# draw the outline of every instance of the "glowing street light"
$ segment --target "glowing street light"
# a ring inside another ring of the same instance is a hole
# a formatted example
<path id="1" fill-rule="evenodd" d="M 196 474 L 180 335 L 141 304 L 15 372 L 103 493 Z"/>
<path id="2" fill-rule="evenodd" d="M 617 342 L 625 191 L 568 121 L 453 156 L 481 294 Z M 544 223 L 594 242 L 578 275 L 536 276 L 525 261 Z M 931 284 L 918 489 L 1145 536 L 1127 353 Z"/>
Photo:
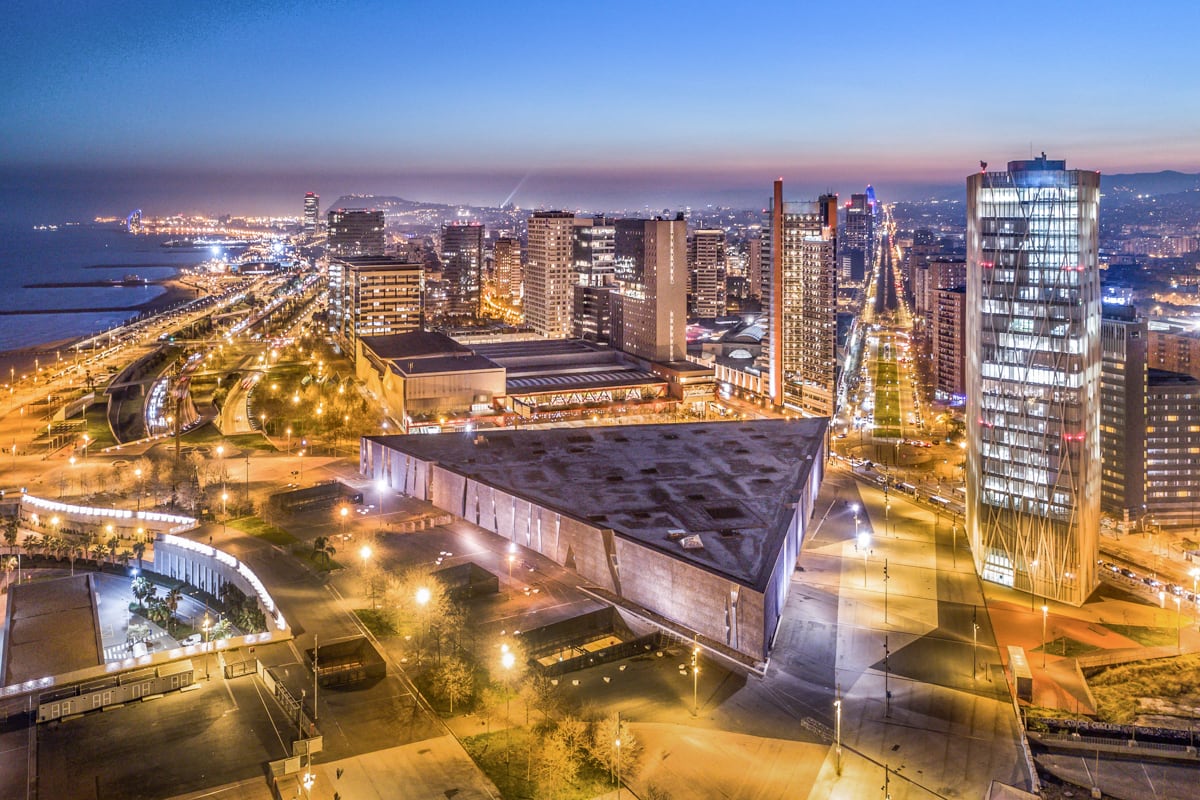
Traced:
<path id="1" fill-rule="evenodd" d="M 869 550 L 871 542 L 871 537 L 868 532 L 864 531 L 856 534 L 856 548 L 860 550 L 863 554 L 864 562 L 864 588 L 867 588 L 867 580 L 868 560 Z"/>
<path id="2" fill-rule="evenodd" d="M 698 684 L 699 664 L 698 662 L 700 651 L 698 644 L 694 644 L 691 657 L 691 667 L 693 678 L 693 716 L 698 716 Z"/>
<path id="3" fill-rule="evenodd" d="M 840 695 L 840 686 L 838 694 L 834 702 L 835 712 L 835 763 L 837 775 L 841 775 L 842 771 L 841 725 L 842 715 L 842 701 Z"/>
<path id="4" fill-rule="evenodd" d="M 420 624 L 419 628 L 417 661 L 419 667 L 421 663 L 423 645 L 423 636 L 425 625 L 425 609 L 431 598 L 431 591 L 426 587 L 422 586 L 417 589 L 415 596 L 419 609 Z"/>

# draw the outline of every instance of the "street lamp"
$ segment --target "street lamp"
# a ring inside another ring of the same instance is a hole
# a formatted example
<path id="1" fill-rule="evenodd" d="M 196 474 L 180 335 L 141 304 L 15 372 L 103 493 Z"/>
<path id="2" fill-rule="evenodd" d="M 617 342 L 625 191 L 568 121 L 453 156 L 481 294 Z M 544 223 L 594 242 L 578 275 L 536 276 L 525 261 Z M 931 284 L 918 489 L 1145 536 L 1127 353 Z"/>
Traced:
<path id="1" fill-rule="evenodd" d="M 1048 609 L 1048 605 L 1043 604 L 1041 608 L 1043 617 L 1042 634 L 1042 668 L 1045 669 L 1046 665 L 1046 652 L 1048 648 L 1047 641 L 1047 631 Z"/>
<path id="2" fill-rule="evenodd" d="M 290 454 L 290 440 L 292 432 L 291 426 L 287 427 L 285 432 L 287 437 L 286 444 L 286 452 Z"/>
<path id="3" fill-rule="evenodd" d="M 384 503 L 384 495 L 387 485 L 383 479 L 379 479 L 376 484 L 379 495 L 379 527 L 381 531 L 383 527 Z"/>
<path id="4" fill-rule="evenodd" d="M 221 496 L 222 502 L 222 526 L 223 536 L 226 532 L 227 510 L 227 504 L 228 496 L 227 492 L 223 491 Z"/>
<path id="5" fill-rule="evenodd" d="M 372 555 L 372 548 L 368 545 L 364 544 L 359 550 L 359 554 L 365 571 Z M 369 590 L 373 610 L 375 609 L 374 588 L 374 583 L 368 574 Z"/>
<path id="6" fill-rule="evenodd" d="M 415 598 L 420 610 L 419 613 L 420 621 L 418 644 L 417 662 L 420 667 L 423 645 L 423 638 L 425 614 L 425 609 L 431 598 L 431 593 L 429 589 L 425 587 L 419 587 L 416 592 Z"/>
<path id="7" fill-rule="evenodd" d="M 142 478 L 143 472 L 140 467 L 135 469 L 134 474 L 137 479 L 138 483 L 137 510 L 140 514 L 140 506 L 143 489 Z"/>
<path id="8" fill-rule="evenodd" d="M 505 671 L 506 697 L 506 778 L 508 772 L 511 754 L 511 729 L 510 704 L 511 690 L 510 681 L 511 671 L 515 663 L 515 656 L 506 644 L 502 644 L 501 665 Z"/>
<path id="9" fill-rule="evenodd" d="M 1176 605 L 1177 617 L 1177 653 L 1181 654 L 1181 598 L 1178 596 L 1174 596 L 1174 601 Z"/>
<path id="10" fill-rule="evenodd" d="M 693 716 L 698 716 L 698 684 L 699 664 L 698 662 L 700 651 L 698 644 L 694 644 L 691 659 L 691 666 L 693 677 Z"/>
<path id="11" fill-rule="evenodd" d="M 340 509 L 341 529 L 343 541 L 345 541 L 345 528 L 349 510 L 347 506 L 343 505 Z"/>
<path id="12" fill-rule="evenodd" d="M 205 662 L 206 680 L 211 680 L 211 675 L 209 669 L 209 649 L 211 626 L 211 622 L 208 613 L 206 612 L 202 628 L 204 634 L 205 648 Z"/>
<path id="13" fill-rule="evenodd" d="M 507 565 L 508 563 L 508 577 L 510 584 L 510 590 L 511 588 L 511 577 L 513 562 L 515 561 L 516 547 L 515 542 L 510 542 L 508 546 Z"/>
<path id="14" fill-rule="evenodd" d="M 868 555 L 871 542 L 871 538 L 868 532 L 864 531 L 856 534 L 856 548 L 862 551 L 864 560 L 864 589 L 867 585 Z"/>
<path id="15" fill-rule="evenodd" d="M 842 771 L 841 727 L 842 711 L 842 701 L 840 695 L 840 686 L 838 694 L 834 702 L 835 714 L 835 762 L 837 775 L 841 775 Z"/>

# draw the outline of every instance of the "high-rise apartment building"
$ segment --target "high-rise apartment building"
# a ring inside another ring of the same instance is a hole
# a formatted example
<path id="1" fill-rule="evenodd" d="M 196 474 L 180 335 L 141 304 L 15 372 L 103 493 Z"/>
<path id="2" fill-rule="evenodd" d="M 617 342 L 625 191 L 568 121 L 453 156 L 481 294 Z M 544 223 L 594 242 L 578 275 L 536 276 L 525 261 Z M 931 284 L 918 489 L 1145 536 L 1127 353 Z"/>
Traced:
<path id="1" fill-rule="evenodd" d="M 328 231 L 327 250 L 330 257 L 349 258 L 368 256 L 383 256 L 385 251 L 384 214 L 383 210 L 345 209 L 336 209 L 328 211 Z"/>
<path id="2" fill-rule="evenodd" d="M 1133 306 L 1103 304 L 1101 331 L 1102 360 L 1100 394 L 1101 508 L 1123 521 L 1136 522 L 1141 517 L 1144 505 L 1146 440 L 1147 333 L 1145 319 L 1139 319 Z"/>
<path id="3" fill-rule="evenodd" d="M 938 399 L 955 404 L 961 403 L 965 398 L 965 352 L 966 292 L 965 287 L 938 290 L 935 294 L 935 311 L 933 318 L 931 345 L 935 393 Z"/>
<path id="4" fill-rule="evenodd" d="M 515 300 L 521 296 L 522 277 L 520 241 L 515 238 L 507 237 L 502 237 L 496 240 L 494 247 L 494 270 L 495 292 L 501 297 L 507 300 Z"/>
<path id="5" fill-rule="evenodd" d="M 1197 523 L 1200 497 L 1200 379 L 1188 374 L 1150 369 L 1148 373 L 1146 396 L 1145 522 L 1154 527 L 1195 527 Z"/>
<path id="6" fill-rule="evenodd" d="M 646 220 L 633 218 L 615 220 L 614 251 L 614 260 L 616 279 L 623 281 L 640 281 L 643 273 L 645 252 L 644 235 Z"/>
<path id="7" fill-rule="evenodd" d="M 693 314 L 702 319 L 713 319 L 726 315 L 726 278 L 727 272 L 725 231 L 720 229 L 701 229 L 693 232 L 688 243 L 688 262 Z"/>
<path id="8" fill-rule="evenodd" d="M 419 331 L 423 324 L 423 268 L 421 264 L 404 263 L 391 258 L 378 257 L 331 258 L 329 268 L 329 324 L 331 333 L 346 342 L 348 352 L 354 353 L 359 336 L 376 336 Z"/>
<path id="9" fill-rule="evenodd" d="M 612 284 L 615 277 L 615 250 L 616 228 L 614 220 L 601 217 L 575 217 L 574 222 L 574 235 L 572 244 L 574 277 L 577 285 L 588 286 L 604 286 Z"/>
<path id="10" fill-rule="evenodd" d="M 848 283 L 861 283 L 873 267 L 874 247 L 875 242 L 874 235 L 875 207 L 873 199 L 869 199 L 867 193 L 851 195 L 850 201 L 846 204 L 843 235 L 838 241 L 838 264 L 839 280 Z"/>
<path id="11" fill-rule="evenodd" d="M 475 316 L 479 314 L 481 301 L 484 227 L 481 223 L 454 223 L 443 224 L 441 239 L 441 253 L 442 275 L 446 293 L 446 313 L 451 316 Z"/>
<path id="12" fill-rule="evenodd" d="M 1200 379 L 1200 337 L 1194 329 L 1186 329 L 1179 325 L 1154 320 L 1149 323 L 1149 363 L 1151 367 L 1167 371 L 1184 373 Z"/>
<path id="13" fill-rule="evenodd" d="M 754 236 L 746 240 L 746 253 L 748 296 L 754 299 L 761 299 L 763 295 L 764 279 L 764 262 L 763 239 L 759 236 Z"/>
<path id="14" fill-rule="evenodd" d="M 1006 172 L 981 171 L 967 178 L 967 528 L 977 569 L 983 578 L 1066 603 L 1081 605 L 1096 585 L 1100 504 L 1100 276 L 1098 266 L 1099 173 L 1066 169 L 1066 163 L 1043 157 L 1009 163 Z"/>
<path id="15" fill-rule="evenodd" d="M 535 212 L 528 222 L 527 264 L 524 273 L 524 306 L 526 323 L 535 333 L 548 338 L 566 338 L 572 334 L 574 215 L 568 211 Z"/>
<path id="16" fill-rule="evenodd" d="M 316 232 L 319 222 L 319 196 L 312 192 L 307 192 L 304 197 L 303 212 L 303 232 L 310 235 Z"/>
<path id="17" fill-rule="evenodd" d="M 680 216 L 673 220 L 641 220 L 643 248 L 641 281 L 619 281 L 619 289 L 611 295 L 613 304 L 612 318 L 614 347 L 637 357 L 658 362 L 684 360 L 686 353 L 687 234 L 686 221 Z"/>
<path id="18" fill-rule="evenodd" d="M 775 183 L 769 217 L 765 261 L 770 266 L 764 299 L 769 312 L 769 391 L 773 405 L 794 409 L 808 416 L 833 416 L 836 387 L 836 264 L 837 196 L 824 195 L 814 202 L 784 202 L 782 180 Z"/>

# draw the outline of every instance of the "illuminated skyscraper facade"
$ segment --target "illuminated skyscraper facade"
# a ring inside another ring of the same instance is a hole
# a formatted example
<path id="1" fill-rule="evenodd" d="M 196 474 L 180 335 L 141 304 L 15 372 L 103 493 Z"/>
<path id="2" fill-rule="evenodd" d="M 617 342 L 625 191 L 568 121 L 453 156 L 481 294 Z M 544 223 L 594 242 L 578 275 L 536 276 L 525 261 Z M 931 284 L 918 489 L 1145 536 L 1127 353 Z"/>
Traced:
<path id="1" fill-rule="evenodd" d="M 524 304 L 526 323 L 535 333 L 548 338 L 567 338 L 572 332 L 574 215 L 570 212 L 549 211 L 535 213 L 528 221 L 527 263 L 524 273 Z"/>
<path id="2" fill-rule="evenodd" d="M 1098 242 L 1099 173 L 1066 169 L 1066 163 L 1043 157 L 1009 163 L 1005 172 L 982 171 L 967 178 L 968 202 L 967 265 L 967 529 L 978 571 L 985 579 L 1079 606 L 1096 585 L 1101 486 L 1100 436 L 1101 306 Z"/>
<path id="3" fill-rule="evenodd" d="M 384 212 L 380 210 L 350 209 L 337 209 L 328 211 L 328 236 L 327 247 L 330 257 L 344 257 L 383 256 L 385 251 L 385 225 Z"/>
<path id="4" fill-rule="evenodd" d="M 775 181 L 769 219 L 766 261 L 770 266 L 765 289 L 765 303 L 770 311 L 768 353 L 770 373 L 770 397 L 774 405 L 796 410 L 807 416 L 833 416 L 836 373 L 836 251 L 837 195 L 826 195 L 813 202 L 784 202 L 781 181 Z"/>
<path id="5" fill-rule="evenodd" d="M 515 300 L 521 297 L 522 278 L 521 249 L 519 240 L 511 237 L 502 237 L 496 240 L 494 247 L 494 291 L 504 300 Z"/>
<path id="6" fill-rule="evenodd" d="M 725 231 L 721 229 L 695 230 L 688 241 L 688 264 L 690 275 L 692 303 L 692 310 L 695 316 L 704 319 L 713 319 L 726 315 L 726 282 L 727 272 Z"/>
<path id="7" fill-rule="evenodd" d="M 312 192 L 307 192 L 304 197 L 303 216 L 303 229 L 306 234 L 314 234 L 317 229 L 319 221 L 319 196 Z"/>
<path id="8" fill-rule="evenodd" d="M 446 287 L 446 310 L 450 316 L 474 316 L 479 314 L 481 299 L 484 226 L 479 223 L 455 223 L 443 224 L 441 242 L 442 278 Z"/>

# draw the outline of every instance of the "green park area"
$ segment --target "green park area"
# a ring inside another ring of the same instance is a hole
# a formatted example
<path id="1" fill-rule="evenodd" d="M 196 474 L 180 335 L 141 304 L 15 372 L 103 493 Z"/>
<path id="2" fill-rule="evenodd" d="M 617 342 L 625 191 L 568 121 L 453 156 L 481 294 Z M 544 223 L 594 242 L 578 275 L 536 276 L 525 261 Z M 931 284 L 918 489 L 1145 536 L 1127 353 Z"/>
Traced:
<path id="1" fill-rule="evenodd" d="M 881 341 L 879 355 L 875 363 L 874 397 L 875 401 L 873 435 L 878 439 L 898 439 L 902 437 L 900 412 L 899 373 L 898 365 L 893 356 L 884 357 L 884 345 Z"/>

